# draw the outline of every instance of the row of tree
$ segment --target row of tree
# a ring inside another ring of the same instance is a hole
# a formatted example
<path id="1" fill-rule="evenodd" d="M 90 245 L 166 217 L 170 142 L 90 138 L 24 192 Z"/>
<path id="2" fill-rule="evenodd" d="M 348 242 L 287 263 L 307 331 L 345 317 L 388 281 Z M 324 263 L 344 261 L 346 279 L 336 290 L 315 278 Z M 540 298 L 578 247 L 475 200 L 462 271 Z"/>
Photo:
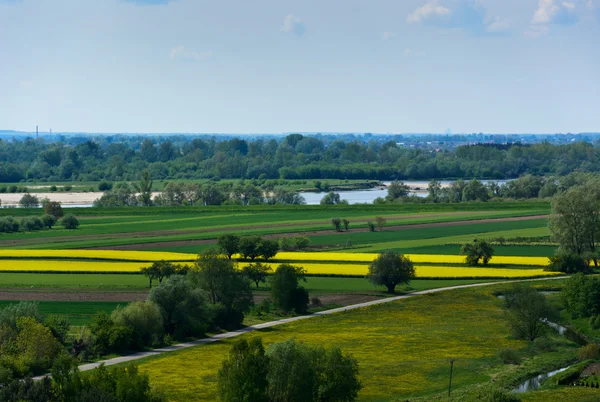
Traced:
<path id="1" fill-rule="evenodd" d="M 109 180 L 137 180 L 143 170 L 148 169 L 154 179 L 229 178 L 340 179 L 365 179 L 388 180 L 483 177 L 499 179 L 518 177 L 527 173 L 535 175 L 553 174 L 562 175 L 575 171 L 600 171 L 600 150 L 591 144 L 583 142 L 566 145 L 553 145 L 546 143 L 527 145 L 517 143 L 499 147 L 493 144 L 479 144 L 459 147 L 455 150 L 443 149 L 424 150 L 406 147 L 391 140 L 349 140 L 291 134 L 286 137 L 249 140 L 229 137 L 195 138 L 181 136 L 171 137 L 114 136 L 90 138 L 64 137 L 59 143 L 30 138 L 23 141 L 0 141 L 0 182 L 17 182 L 28 179 L 53 181 L 68 180 L 92 181 Z"/>

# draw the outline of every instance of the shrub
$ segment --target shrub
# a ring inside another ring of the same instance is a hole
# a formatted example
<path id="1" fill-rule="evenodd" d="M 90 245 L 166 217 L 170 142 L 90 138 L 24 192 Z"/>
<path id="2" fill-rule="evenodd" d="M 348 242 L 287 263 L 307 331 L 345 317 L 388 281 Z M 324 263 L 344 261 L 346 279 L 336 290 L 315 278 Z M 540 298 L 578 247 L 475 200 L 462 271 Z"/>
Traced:
<path id="1" fill-rule="evenodd" d="M 280 264 L 271 280 L 271 296 L 275 305 L 283 311 L 288 312 L 293 310 L 299 313 L 306 313 L 309 300 L 308 293 L 303 287 L 299 286 L 299 280 L 304 280 L 304 273 L 302 268 L 286 264 Z"/>
<path id="2" fill-rule="evenodd" d="M 600 315 L 594 315 L 596 316 L 591 316 L 589 320 L 589 324 L 592 328 L 593 329 L 599 329 L 600 327 Z"/>
<path id="3" fill-rule="evenodd" d="M 162 343 L 164 334 L 163 319 L 160 310 L 157 305 L 149 301 L 139 301 L 128 304 L 125 308 L 118 307 L 111 315 L 111 319 L 118 326 L 128 327 L 132 329 L 131 348 L 138 349 L 148 346 L 156 346 Z"/>
<path id="4" fill-rule="evenodd" d="M 61 222 L 62 226 L 66 229 L 72 230 L 73 229 L 77 229 L 79 225 L 79 222 L 77 218 L 73 215 L 69 214 L 62 218 Z"/>
<path id="5" fill-rule="evenodd" d="M 550 352 L 554 351 L 554 342 L 549 338 L 543 336 L 539 338 L 535 339 L 534 344 L 537 349 L 544 352 Z"/>
<path id="6" fill-rule="evenodd" d="M 63 191 L 65 191 L 66 192 L 71 191 L 72 187 L 72 185 L 68 184 L 67 184 L 63 186 Z"/>
<path id="7" fill-rule="evenodd" d="M 520 402 L 521 398 L 516 394 L 514 393 L 495 386 L 486 386 L 479 389 L 471 396 L 462 399 L 466 402 Z"/>
<path id="8" fill-rule="evenodd" d="M 21 230 L 29 232 L 43 229 L 45 226 L 43 220 L 38 217 L 24 217 L 23 219 L 22 217 L 20 224 Z"/>
<path id="9" fill-rule="evenodd" d="M 503 361 L 504 364 L 519 364 L 521 360 L 521 357 L 519 352 L 514 349 L 510 348 L 502 348 L 498 353 L 499 358 Z"/>
<path id="10" fill-rule="evenodd" d="M 600 358 L 600 348 L 599 344 L 591 343 L 582 347 L 578 350 L 577 355 L 578 359 L 581 361 L 592 359 L 594 360 L 598 359 L 599 356 Z"/>
<path id="11" fill-rule="evenodd" d="M 51 185 L 49 189 L 52 192 L 56 192 L 57 190 L 57 186 L 55 185 Z"/>
<path id="12" fill-rule="evenodd" d="M 368 221 L 367 224 L 370 232 L 375 232 L 375 225 L 372 221 Z"/>
<path id="13" fill-rule="evenodd" d="M 0 220 L 0 233 L 9 233 L 18 232 L 20 228 L 20 225 L 18 221 L 17 221 L 13 218 L 9 216 L 10 217 L 1 217 Z"/>
<path id="14" fill-rule="evenodd" d="M 312 297 L 310 301 L 312 306 L 317 307 L 321 307 L 322 305 L 322 304 L 321 300 L 317 297 Z"/>

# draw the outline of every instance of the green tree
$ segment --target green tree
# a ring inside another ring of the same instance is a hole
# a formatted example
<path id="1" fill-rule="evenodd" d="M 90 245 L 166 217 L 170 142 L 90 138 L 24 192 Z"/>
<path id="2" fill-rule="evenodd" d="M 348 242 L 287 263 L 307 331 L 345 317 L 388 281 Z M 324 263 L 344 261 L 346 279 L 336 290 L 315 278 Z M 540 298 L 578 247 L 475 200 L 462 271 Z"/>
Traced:
<path id="1" fill-rule="evenodd" d="M 258 262 L 256 263 L 252 263 L 242 268 L 242 273 L 248 277 L 251 281 L 255 283 L 258 289 L 260 282 L 266 282 L 267 275 L 273 270 L 267 265 Z"/>
<path id="2" fill-rule="evenodd" d="M 484 240 L 475 239 L 470 243 L 466 243 L 461 246 L 460 253 L 466 256 L 466 261 L 467 265 L 476 266 L 481 261 L 483 265 L 487 265 L 489 261 L 492 257 L 494 253 L 494 250 L 490 243 Z"/>
<path id="3" fill-rule="evenodd" d="M 139 201 L 142 206 L 148 206 L 152 205 L 152 189 L 153 181 L 150 177 L 150 174 L 148 170 L 144 170 L 142 173 L 142 177 L 139 182 L 133 184 L 134 188 L 138 193 L 138 197 Z"/>
<path id="4" fill-rule="evenodd" d="M 387 221 L 384 217 L 378 216 L 375 219 L 377 225 L 380 231 L 382 231 L 384 226 L 386 225 Z"/>
<path id="5" fill-rule="evenodd" d="M 441 194 L 441 188 L 442 190 L 441 184 L 438 180 L 434 179 L 433 179 L 429 182 L 428 187 L 428 195 L 431 200 L 436 203 L 439 202 Z"/>
<path id="6" fill-rule="evenodd" d="M 38 197 L 32 195 L 27 193 L 25 193 L 20 200 L 19 203 L 23 208 L 34 208 L 39 206 L 40 204 Z"/>
<path id="7" fill-rule="evenodd" d="M 111 313 L 111 320 L 117 325 L 132 328 L 132 348 L 139 349 L 149 346 L 156 346 L 162 344 L 164 333 L 164 325 L 162 315 L 158 306 L 150 301 L 138 301 L 127 304 L 124 308 L 119 306 Z"/>
<path id="8" fill-rule="evenodd" d="M 179 340 L 188 336 L 199 336 L 204 334 L 208 325 L 206 301 L 205 301 L 202 290 L 193 288 L 189 281 L 184 277 L 180 275 L 174 275 L 158 286 L 151 289 L 148 296 L 148 300 L 155 303 L 160 309 L 166 333 L 173 335 Z"/>
<path id="9" fill-rule="evenodd" d="M 374 285 L 382 285 L 386 287 L 389 293 L 394 293 L 396 286 L 400 284 L 409 284 L 411 280 L 415 278 L 415 271 L 413 263 L 407 256 L 391 250 L 382 253 L 370 264 L 367 277 Z"/>
<path id="10" fill-rule="evenodd" d="M 597 242 L 600 237 L 600 190 L 595 182 L 584 186 L 576 186 L 563 193 L 554 196 L 552 202 L 552 211 L 549 221 L 549 228 L 553 238 L 565 252 L 582 255 L 588 252 L 595 252 Z"/>
<path id="11" fill-rule="evenodd" d="M 50 201 L 44 204 L 44 213 L 50 215 L 52 215 L 56 219 L 60 219 L 64 214 L 62 207 L 60 202 L 52 201 Z"/>
<path id="12" fill-rule="evenodd" d="M 410 191 L 410 187 L 403 182 L 399 181 L 393 181 L 387 188 L 388 192 L 386 198 L 387 201 L 391 201 L 408 196 Z"/>
<path id="13" fill-rule="evenodd" d="M 544 321 L 555 316 L 554 312 L 546 300 L 545 296 L 533 288 L 516 285 L 510 292 L 505 295 L 505 306 L 508 311 L 508 317 L 514 336 L 532 341 L 541 336 L 546 331 L 547 327 Z"/>
<path id="14" fill-rule="evenodd" d="M 259 249 L 260 244 L 262 241 L 262 237 L 257 235 L 252 236 L 245 236 L 240 238 L 239 245 L 239 252 L 245 260 L 249 258 L 253 260 L 261 255 Z"/>
<path id="15" fill-rule="evenodd" d="M 600 279 L 593 276 L 588 276 L 578 273 L 568 279 L 563 290 L 560 292 L 565 306 L 573 318 L 596 316 L 600 313 Z"/>
<path id="16" fill-rule="evenodd" d="M 345 231 L 348 231 L 349 229 L 350 222 L 349 220 L 344 218 L 343 220 L 342 218 L 342 221 Z"/>
<path id="17" fill-rule="evenodd" d="M 230 350 L 228 359 L 224 360 L 218 374 L 218 386 L 220 399 L 224 402 L 268 402 L 267 391 L 267 384 L 268 362 L 262 342 L 261 338 L 255 337 L 248 342 L 244 339 L 238 340 L 234 342 Z"/>
<path id="18" fill-rule="evenodd" d="M 219 236 L 217 240 L 217 244 L 221 251 L 230 259 L 231 259 L 233 255 L 238 253 L 239 249 L 240 237 L 234 234 L 224 234 Z"/>
<path id="19" fill-rule="evenodd" d="M 337 232 L 341 232 L 342 222 L 341 218 L 332 218 L 331 221 L 332 225 Z"/>
<path id="20" fill-rule="evenodd" d="M 313 347 L 290 340 L 276 343 L 269 347 L 266 354 L 269 360 L 269 366 L 267 375 L 269 400 L 275 402 L 350 402 L 356 399 L 361 386 L 358 376 L 358 364 L 352 356 L 343 354 L 338 348 L 326 349 L 322 347 Z"/>
<path id="21" fill-rule="evenodd" d="M 271 296 L 275 305 L 283 311 L 288 312 L 293 310 L 299 314 L 307 311 L 309 300 L 308 292 L 303 287 L 298 285 L 300 280 L 305 280 L 303 268 L 287 264 L 279 265 L 271 279 Z"/>
<path id="22" fill-rule="evenodd" d="M 474 179 L 468 182 L 464 187 L 462 195 L 462 201 L 488 201 L 490 197 L 487 188 L 483 185 L 481 181 Z"/>
<path id="23" fill-rule="evenodd" d="M 73 215 L 72 214 L 68 214 L 61 219 L 61 225 L 66 229 L 73 230 L 78 228 L 80 223 L 78 219 Z"/>
<path id="24" fill-rule="evenodd" d="M 43 223 L 46 228 L 50 229 L 55 225 L 57 220 L 56 219 L 53 215 L 48 214 L 44 214 L 41 218 L 41 219 Z"/>
<path id="25" fill-rule="evenodd" d="M 190 280 L 207 294 L 209 302 L 215 305 L 222 306 L 222 310 L 217 318 L 220 326 L 228 329 L 239 327 L 242 323 L 244 314 L 248 311 L 253 302 L 249 279 L 237 270 L 233 261 L 226 258 L 213 249 L 208 249 L 198 256 L 194 270 L 190 271 Z"/>
<path id="26" fill-rule="evenodd" d="M 349 204 L 347 200 L 342 200 L 339 193 L 332 192 L 328 192 L 321 200 L 319 204 L 324 205 Z"/>
<path id="27" fill-rule="evenodd" d="M 258 252 L 261 257 L 267 260 L 276 256 L 279 250 L 279 244 L 277 240 L 262 239 L 258 246 Z"/>

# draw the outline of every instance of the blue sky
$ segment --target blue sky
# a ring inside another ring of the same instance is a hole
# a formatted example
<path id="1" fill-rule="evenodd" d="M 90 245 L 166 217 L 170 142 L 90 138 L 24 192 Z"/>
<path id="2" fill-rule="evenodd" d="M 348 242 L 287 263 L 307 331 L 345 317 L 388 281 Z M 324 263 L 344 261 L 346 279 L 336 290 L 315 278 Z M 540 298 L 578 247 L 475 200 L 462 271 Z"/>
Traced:
<path id="1" fill-rule="evenodd" d="M 235 0 L 0 0 L 0 129 L 34 130 L 37 123 L 44 132 L 51 128 L 56 132 L 199 132 L 272 133 L 298 131 L 391 132 L 519 132 L 543 133 L 600 131 L 600 0 Z"/>

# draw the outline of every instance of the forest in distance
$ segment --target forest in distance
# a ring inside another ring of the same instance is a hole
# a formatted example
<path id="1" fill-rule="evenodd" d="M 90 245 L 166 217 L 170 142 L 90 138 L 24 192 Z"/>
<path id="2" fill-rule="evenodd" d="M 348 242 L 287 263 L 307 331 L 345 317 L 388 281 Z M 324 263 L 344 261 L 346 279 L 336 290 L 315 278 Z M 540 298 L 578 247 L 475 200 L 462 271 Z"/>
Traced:
<path id="1" fill-rule="evenodd" d="M 514 143 L 479 143 L 454 147 L 441 142 L 425 148 L 413 147 L 390 139 L 350 140 L 291 134 L 280 138 L 203 137 L 197 138 L 183 136 L 155 137 L 98 136 L 94 137 L 61 137 L 61 141 L 51 141 L 41 138 L 0 140 L 0 183 L 36 182 L 68 182 L 129 181 L 140 179 L 143 171 L 147 170 L 153 180 L 232 179 L 273 179 L 296 180 L 324 179 L 353 180 L 418 180 L 441 179 L 508 179 L 530 174 L 535 176 L 564 175 L 574 172 L 600 172 L 600 148 L 597 144 L 584 141 L 558 145 L 547 142 L 530 144 Z"/>

